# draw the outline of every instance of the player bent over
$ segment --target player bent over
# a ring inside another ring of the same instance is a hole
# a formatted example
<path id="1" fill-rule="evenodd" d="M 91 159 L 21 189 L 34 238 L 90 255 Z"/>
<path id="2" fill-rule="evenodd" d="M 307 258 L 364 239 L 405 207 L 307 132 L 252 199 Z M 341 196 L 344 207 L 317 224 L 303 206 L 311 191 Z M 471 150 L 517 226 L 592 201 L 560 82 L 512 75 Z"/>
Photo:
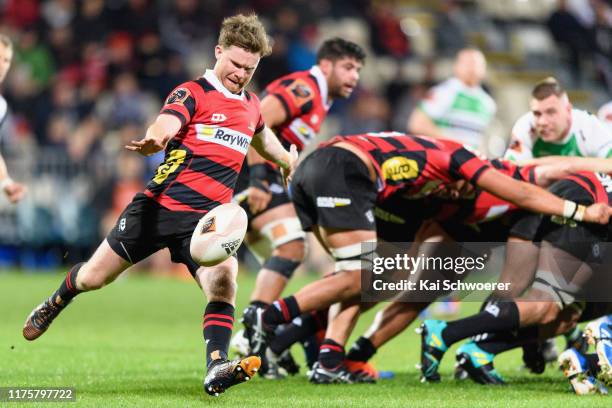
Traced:
<path id="1" fill-rule="evenodd" d="M 206 344 L 207 374 L 203 382 L 207 394 L 217 395 L 230 386 L 249 379 L 259 367 L 261 361 L 255 356 L 228 362 L 227 351 L 232 329 L 236 288 L 237 260 L 232 257 L 214 267 L 201 267 L 192 259 L 189 251 L 191 234 L 202 216 L 220 204 L 230 202 L 238 175 L 250 144 L 263 156 L 277 164 L 289 174 L 297 159 L 297 151 L 287 152 L 263 122 L 258 98 L 245 90 L 261 58 L 270 52 L 264 27 L 255 15 L 237 15 L 223 20 L 218 44 L 215 48 L 216 65 L 200 78 L 183 83 L 172 91 L 154 123 L 150 125 L 144 138 L 139 141 L 133 141 L 126 148 L 146 156 L 165 149 L 165 159 L 143 193 L 138 193 L 121 215 L 116 225 L 88 261 L 73 266 L 57 291 L 33 311 L 26 321 L 23 331 L 25 339 L 34 340 L 45 332 L 53 320 L 78 293 L 98 289 L 111 282 L 128 267 L 162 248 L 169 248 L 173 261 L 185 264 L 202 289 L 208 301 L 203 318 L 203 333 Z"/>
<path id="2" fill-rule="evenodd" d="M 353 382 L 343 364 L 346 333 L 350 333 L 357 317 L 353 309 L 358 306 L 361 287 L 361 260 L 367 258 L 366 248 L 376 241 L 376 226 L 373 212 L 376 201 L 384 200 L 395 193 L 403 193 L 413 198 L 426 196 L 439 187 L 461 179 L 466 180 L 521 207 L 548 214 L 563 215 L 565 206 L 575 206 L 535 186 L 515 180 L 495 170 L 487 163 L 457 143 L 446 140 L 436 140 L 390 132 L 337 137 L 322 146 L 304 160 L 297 170 L 292 187 L 294 204 L 303 228 L 312 231 L 336 262 L 336 274 L 306 286 L 292 296 L 275 301 L 261 316 L 262 326 L 269 338 L 277 325 L 289 322 L 304 312 L 323 309 L 340 301 L 340 306 L 334 316 L 330 316 L 326 337 L 321 346 L 318 364 L 314 366 L 312 381 L 317 382 Z M 612 210 L 604 204 L 580 208 L 580 217 L 590 221 L 607 222 Z M 263 350 L 252 350 L 259 354 Z"/>
<path id="3" fill-rule="evenodd" d="M 609 313 L 610 308 L 594 308 L 595 303 L 574 302 L 578 298 L 593 294 L 593 290 L 609 290 L 602 261 L 610 257 L 601 243 L 610 241 L 609 225 L 587 224 L 561 218 L 528 214 L 514 225 L 510 234 L 517 237 L 531 237 L 536 230 L 538 239 L 542 241 L 534 284 L 523 296 L 507 301 L 489 302 L 486 308 L 476 315 L 450 322 L 427 320 L 422 327 L 423 345 L 421 353 L 424 374 L 430 377 L 435 375 L 440 361 L 448 347 L 462 339 L 481 334 L 484 330 L 488 334 L 463 345 L 457 350 L 457 361 L 475 380 L 484 383 L 502 383 L 501 378 L 495 372 L 492 359 L 501 352 L 562 333 L 572 327 L 580 320 L 589 320 Z M 607 174 L 579 172 L 556 183 L 549 190 L 562 197 L 586 205 L 597 202 L 610 203 L 610 194 L 605 189 L 612 181 Z M 601 305 L 611 305 L 610 301 Z"/>

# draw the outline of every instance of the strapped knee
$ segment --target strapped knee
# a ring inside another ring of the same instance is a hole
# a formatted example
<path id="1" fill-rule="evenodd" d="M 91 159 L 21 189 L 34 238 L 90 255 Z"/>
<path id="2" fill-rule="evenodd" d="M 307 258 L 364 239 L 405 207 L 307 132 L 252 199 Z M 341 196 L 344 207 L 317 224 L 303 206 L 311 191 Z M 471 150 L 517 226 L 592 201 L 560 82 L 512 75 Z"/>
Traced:
<path id="1" fill-rule="evenodd" d="M 263 226 L 260 233 L 270 240 L 272 249 L 274 249 L 282 245 L 291 241 L 305 238 L 305 234 L 301 226 L 299 219 L 295 217 L 287 217 L 289 218 L 284 218 L 270 222 Z"/>
<path id="2" fill-rule="evenodd" d="M 285 258 L 277 256 L 273 256 L 267 259 L 263 265 L 263 268 L 276 272 L 289 280 L 301 262 L 292 260 Z"/>
<path id="3" fill-rule="evenodd" d="M 376 240 L 369 240 L 337 248 L 333 248 L 330 250 L 335 262 L 335 271 L 368 269 L 373 266 L 373 257 L 376 247 Z"/>

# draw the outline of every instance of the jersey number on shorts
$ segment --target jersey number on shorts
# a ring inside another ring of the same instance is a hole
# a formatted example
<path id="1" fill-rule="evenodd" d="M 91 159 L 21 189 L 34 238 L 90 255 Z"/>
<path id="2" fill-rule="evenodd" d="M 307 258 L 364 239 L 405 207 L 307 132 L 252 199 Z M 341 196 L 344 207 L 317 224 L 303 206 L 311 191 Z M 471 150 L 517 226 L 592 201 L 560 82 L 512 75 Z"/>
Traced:
<path id="1" fill-rule="evenodd" d="M 177 170 L 177 169 L 185 160 L 186 155 L 187 151 L 177 149 L 170 152 L 163 163 L 159 166 L 153 179 L 155 183 L 159 184 L 163 183 L 170 174 Z"/>

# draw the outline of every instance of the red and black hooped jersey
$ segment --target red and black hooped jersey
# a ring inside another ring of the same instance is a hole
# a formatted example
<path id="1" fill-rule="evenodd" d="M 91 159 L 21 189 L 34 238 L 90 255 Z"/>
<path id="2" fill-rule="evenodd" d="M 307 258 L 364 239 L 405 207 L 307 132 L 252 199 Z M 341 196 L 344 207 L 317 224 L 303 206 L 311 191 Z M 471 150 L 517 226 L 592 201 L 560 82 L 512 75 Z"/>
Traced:
<path id="1" fill-rule="evenodd" d="M 611 174 L 587 172 L 576 172 L 564 178 L 565 179 L 570 180 L 578 184 L 593 197 L 594 203 L 612 204 L 612 179 Z"/>
<path id="2" fill-rule="evenodd" d="M 315 65 L 310 70 L 295 72 L 277 79 L 267 86 L 262 96 L 271 95 L 279 99 L 286 112 L 286 121 L 274 130 L 283 144 L 287 149 L 292 144 L 296 145 L 298 151 L 302 151 L 305 146 L 311 142 L 319 131 L 322 123 L 332 104 L 327 100 L 328 94 L 327 82 L 319 67 Z"/>
<path id="3" fill-rule="evenodd" d="M 327 146 L 342 142 L 349 143 L 365 153 L 371 160 L 376 171 L 379 194 L 379 200 L 383 200 L 398 192 L 402 193 L 407 199 L 416 199 L 427 196 L 442 185 L 463 179 L 475 184 L 480 176 L 492 167 L 485 159 L 480 158 L 459 143 L 450 140 L 436 139 L 393 132 L 384 132 L 345 136 L 337 136 L 321 145 Z"/>
<path id="4" fill-rule="evenodd" d="M 165 159 L 146 188 L 145 194 L 170 210 L 206 212 L 220 204 L 230 202 L 233 194 L 236 181 L 253 136 L 264 128 L 259 101 L 255 95 L 245 91 L 240 94 L 233 94 L 223 86 L 212 70 L 207 70 L 205 75 L 195 80 L 183 83 L 174 89 L 166 100 L 159 114 L 169 114 L 179 118 L 183 126 L 177 135 L 169 142 L 165 152 Z"/>
<path id="5" fill-rule="evenodd" d="M 450 200 L 445 202 L 441 206 L 439 213 L 434 218 L 438 220 L 443 220 L 452 219 L 463 223 L 470 224 L 478 223 L 488 221 L 498 217 L 510 211 L 516 210 L 518 207 L 484 190 L 477 188 L 471 197 L 455 200 Z M 519 166 L 511 161 L 503 159 L 494 159 L 489 162 L 495 169 L 517 180 L 534 184 L 536 183 L 535 165 Z"/>

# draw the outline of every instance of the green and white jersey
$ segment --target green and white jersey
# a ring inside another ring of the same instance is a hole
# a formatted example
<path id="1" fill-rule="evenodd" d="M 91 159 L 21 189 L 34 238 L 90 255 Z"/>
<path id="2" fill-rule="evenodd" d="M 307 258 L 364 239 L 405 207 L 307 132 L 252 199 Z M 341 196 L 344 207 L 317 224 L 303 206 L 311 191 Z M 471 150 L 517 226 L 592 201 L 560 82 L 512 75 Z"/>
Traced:
<path id="1" fill-rule="evenodd" d="M 425 99 L 419 104 L 419 108 L 433 121 L 446 137 L 477 148 L 481 145 L 483 137 L 482 133 L 491 122 L 496 112 L 496 103 L 480 86 L 474 87 L 469 87 L 456 78 L 451 78 L 430 89 Z"/>
<path id="2" fill-rule="evenodd" d="M 598 118 L 609 126 L 612 127 L 612 101 L 610 101 L 602 106 L 599 110 L 598 113 Z"/>
<path id="3" fill-rule="evenodd" d="M 533 113 L 529 112 L 518 119 L 513 128 L 510 144 L 504 156 L 507 159 L 518 162 L 534 158 L 556 155 L 563 156 L 596 157 L 612 157 L 612 130 L 593 115 L 585 111 L 577 109 L 572 109 L 571 126 L 566 136 L 559 142 L 546 142 L 540 139 L 535 132 Z"/>

